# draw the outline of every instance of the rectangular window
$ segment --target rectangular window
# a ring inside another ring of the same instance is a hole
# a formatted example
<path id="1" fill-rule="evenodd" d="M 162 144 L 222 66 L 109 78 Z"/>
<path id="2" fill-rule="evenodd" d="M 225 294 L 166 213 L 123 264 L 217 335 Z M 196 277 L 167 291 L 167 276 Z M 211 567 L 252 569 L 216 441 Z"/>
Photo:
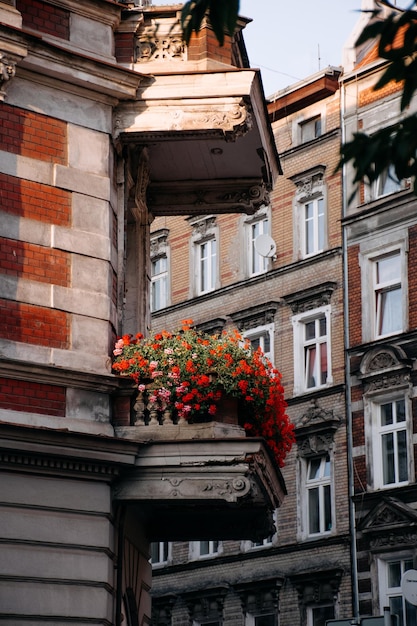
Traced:
<path id="1" fill-rule="evenodd" d="M 305 143 L 321 136 L 322 132 L 321 116 L 320 115 L 303 122 L 300 124 L 301 138 L 301 143 Z"/>
<path id="2" fill-rule="evenodd" d="M 217 266 L 217 248 L 215 239 L 210 239 L 206 241 L 198 244 L 198 292 L 200 295 L 214 290 L 216 286 Z"/>
<path id="3" fill-rule="evenodd" d="M 399 181 L 395 173 L 394 166 L 391 165 L 386 171 L 381 174 L 375 182 L 375 197 L 377 198 L 397 192 L 404 188 L 404 186 L 401 181 Z"/>
<path id="4" fill-rule="evenodd" d="M 294 392 L 298 393 L 313 390 L 324 386 L 332 382 L 330 360 L 330 306 L 325 306 L 315 312 L 302 313 L 293 317 L 294 333 Z"/>
<path id="5" fill-rule="evenodd" d="M 273 344 L 274 334 L 274 327 L 273 323 L 268 325 L 262 326 L 243 332 L 244 337 L 250 341 L 251 347 L 254 350 L 260 348 L 268 360 L 272 363 L 274 362 L 274 348 Z"/>
<path id="6" fill-rule="evenodd" d="M 401 589 L 401 580 L 404 573 L 408 570 L 413 569 L 413 563 L 412 559 L 397 559 L 390 561 L 379 561 L 381 613 L 383 610 L 384 606 L 389 606 L 391 615 L 397 615 L 397 626 L 415 626 L 417 623 L 417 607 L 411 604 L 403 597 Z"/>
<path id="7" fill-rule="evenodd" d="M 331 467 L 329 454 L 308 460 L 307 467 L 306 483 L 308 518 L 308 535 L 313 535 L 324 534 L 330 532 L 332 527 L 331 494 Z"/>
<path id="8" fill-rule="evenodd" d="M 401 254 L 399 250 L 393 253 L 379 258 L 373 261 L 373 275 L 375 307 L 375 333 L 376 337 L 380 337 L 403 331 L 403 298 L 401 278 Z"/>
<path id="9" fill-rule="evenodd" d="M 407 431 L 406 406 L 404 398 L 403 398 L 377 405 L 377 417 L 378 421 L 377 434 L 378 447 L 377 454 L 377 460 L 379 457 L 381 464 L 381 471 L 377 474 L 382 477 L 382 486 L 403 484 L 408 482 L 408 452 Z"/>
<path id="10" fill-rule="evenodd" d="M 206 556 L 213 555 L 217 554 L 219 550 L 219 546 L 220 542 L 218 541 L 200 541 L 200 556 Z"/>
<path id="11" fill-rule="evenodd" d="M 302 205 L 303 212 L 304 244 L 304 256 L 307 256 L 319 253 L 324 250 L 325 227 L 324 199 L 321 197 L 307 202 Z"/>
<path id="12" fill-rule="evenodd" d="M 266 219 L 259 220 L 253 223 L 249 224 L 250 239 L 249 244 L 249 275 L 253 276 L 267 271 L 269 258 L 266 256 L 262 256 L 257 250 L 255 246 L 255 242 L 260 235 L 269 235 L 269 218 L 264 218 Z"/>
<path id="13" fill-rule="evenodd" d="M 151 311 L 157 311 L 167 306 L 168 273 L 168 264 L 166 255 L 151 261 Z"/>
<path id="14" fill-rule="evenodd" d="M 251 614 L 247 613 L 245 621 L 245 626 L 277 626 L 277 618 L 275 613 L 268 613 L 256 615 Z"/>
<path id="15" fill-rule="evenodd" d="M 326 626 L 326 622 L 329 620 L 334 619 L 335 614 L 334 611 L 334 605 L 322 606 L 311 606 L 307 607 L 307 626 Z"/>
<path id="16" fill-rule="evenodd" d="M 151 560 L 152 566 L 161 565 L 167 564 L 170 558 L 171 546 L 170 542 L 165 541 L 163 542 L 155 542 L 151 543 Z"/>
<path id="17" fill-rule="evenodd" d="M 323 315 L 304 324 L 304 360 L 305 382 L 305 388 L 309 389 L 325 385 L 327 380 L 327 328 L 326 317 Z"/>

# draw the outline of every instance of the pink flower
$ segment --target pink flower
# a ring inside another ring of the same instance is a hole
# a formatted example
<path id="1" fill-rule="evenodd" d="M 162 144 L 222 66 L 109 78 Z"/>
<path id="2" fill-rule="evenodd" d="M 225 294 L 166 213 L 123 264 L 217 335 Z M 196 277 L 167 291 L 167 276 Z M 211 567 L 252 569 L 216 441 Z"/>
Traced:
<path id="1" fill-rule="evenodd" d="M 156 361 L 152 361 L 149 363 L 149 367 L 151 370 L 155 370 L 157 368 L 158 364 L 158 362 Z"/>

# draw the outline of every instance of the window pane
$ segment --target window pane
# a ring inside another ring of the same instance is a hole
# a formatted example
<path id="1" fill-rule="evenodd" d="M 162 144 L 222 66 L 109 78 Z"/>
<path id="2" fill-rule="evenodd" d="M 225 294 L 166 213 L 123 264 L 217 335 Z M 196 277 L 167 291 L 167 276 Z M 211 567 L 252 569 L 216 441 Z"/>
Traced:
<path id="1" fill-rule="evenodd" d="M 386 291 L 382 291 L 377 294 L 377 305 L 379 316 L 378 334 L 383 335 L 396 332 L 402 330 L 402 289 L 400 287 Z"/>
<path id="2" fill-rule="evenodd" d="M 334 619 L 334 606 L 328 606 L 326 607 L 314 607 L 312 610 L 312 626 L 325 626 L 327 620 Z"/>
<path id="3" fill-rule="evenodd" d="M 200 541 L 200 555 L 205 555 L 209 554 L 209 541 Z"/>
<path id="4" fill-rule="evenodd" d="M 408 471 L 407 448 L 407 441 L 406 430 L 401 430 L 397 432 L 398 463 L 398 478 L 399 482 L 408 480 Z"/>
<path id="5" fill-rule="evenodd" d="M 276 622 L 275 617 L 272 613 L 271 615 L 266 615 L 256 616 L 255 619 L 255 626 L 275 626 Z"/>
<path id="6" fill-rule="evenodd" d="M 323 251 L 324 247 L 325 222 L 324 219 L 324 202 L 321 197 L 318 201 L 318 249 Z"/>
<path id="7" fill-rule="evenodd" d="M 306 387 L 311 388 L 316 386 L 315 372 L 316 364 L 316 346 L 306 348 Z"/>
<path id="8" fill-rule="evenodd" d="M 396 403 L 396 422 L 401 422 L 405 421 L 406 417 L 405 416 L 405 401 L 403 400 L 398 400 Z"/>
<path id="9" fill-rule="evenodd" d="M 396 254 L 380 259 L 377 263 L 377 279 L 378 283 L 383 283 L 395 281 L 399 280 L 401 276 L 401 259 L 400 254 Z"/>
<path id="10" fill-rule="evenodd" d="M 381 425 L 383 426 L 392 425 L 393 423 L 393 408 L 392 403 L 389 403 L 381 405 Z"/>
<path id="11" fill-rule="evenodd" d="M 317 458 L 315 459 L 311 459 L 309 462 L 308 480 L 313 480 L 319 478 L 320 476 L 321 458 Z"/>
<path id="12" fill-rule="evenodd" d="M 393 433 L 389 433 L 382 436 L 382 446 L 383 468 L 383 484 L 390 484 L 395 482 L 394 450 L 394 446 Z"/>
<path id="13" fill-rule="evenodd" d="M 316 323 L 314 319 L 313 321 L 305 323 L 305 334 L 306 340 L 313 339 L 315 338 L 316 334 Z"/>
<path id="14" fill-rule="evenodd" d="M 327 334 L 326 321 L 326 316 L 325 318 L 324 316 L 319 319 L 319 327 L 320 337 L 322 337 L 326 335 Z"/>
<path id="15" fill-rule="evenodd" d="M 320 346 L 320 380 L 321 384 L 325 384 L 327 381 L 327 344 L 325 343 L 321 343 Z"/>
<path id="16" fill-rule="evenodd" d="M 330 485 L 326 485 L 324 488 L 324 531 L 330 531 L 332 527 L 331 510 L 331 498 Z"/>
<path id="17" fill-rule="evenodd" d="M 320 532 L 319 517 L 319 491 L 316 487 L 316 489 L 310 489 L 308 493 L 309 515 L 309 533 L 312 534 Z"/>

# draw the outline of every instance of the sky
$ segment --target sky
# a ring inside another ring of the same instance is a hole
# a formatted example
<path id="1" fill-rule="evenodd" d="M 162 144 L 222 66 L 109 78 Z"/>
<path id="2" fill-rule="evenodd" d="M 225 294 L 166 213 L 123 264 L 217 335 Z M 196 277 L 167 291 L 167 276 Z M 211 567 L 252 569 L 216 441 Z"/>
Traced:
<path id="1" fill-rule="evenodd" d="M 240 15 L 254 19 L 244 30 L 244 38 L 251 66 L 260 68 L 266 97 L 275 92 L 303 79 L 330 65 L 339 66 L 342 62 L 342 48 L 360 17 L 361 0 L 240 0 Z"/>

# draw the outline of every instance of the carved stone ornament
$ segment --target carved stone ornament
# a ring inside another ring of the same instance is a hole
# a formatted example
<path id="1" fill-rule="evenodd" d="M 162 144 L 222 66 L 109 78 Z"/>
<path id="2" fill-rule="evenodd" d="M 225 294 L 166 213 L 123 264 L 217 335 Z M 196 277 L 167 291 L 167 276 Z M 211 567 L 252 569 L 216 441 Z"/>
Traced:
<path id="1" fill-rule="evenodd" d="M 378 548 L 389 546 L 415 545 L 417 534 L 417 512 L 398 499 L 390 497 L 384 497 L 374 509 L 372 509 L 358 525 L 358 529 L 367 537 L 371 548 Z"/>
<path id="2" fill-rule="evenodd" d="M 150 252 L 151 258 L 153 258 L 166 254 L 167 248 L 167 241 L 169 233 L 169 229 L 162 229 L 158 231 L 153 233 L 152 234 L 150 244 Z"/>
<path id="3" fill-rule="evenodd" d="M 260 614 L 263 612 L 274 612 L 278 609 L 279 599 L 279 593 L 284 581 L 282 577 L 269 579 L 264 579 L 255 577 L 257 579 L 246 583 L 241 583 L 234 585 L 234 589 L 239 596 L 244 614 Z"/>
<path id="4" fill-rule="evenodd" d="M 323 193 L 325 166 L 318 166 L 318 167 L 290 178 L 296 186 L 296 197 L 297 201 L 301 201 L 303 199 L 308 198 L 314 195 L 318 195 Z"/>
<path id="5" fill-rule="evenodd" d="M 192 235 L 194 240 L 202 239 L 207 236 L 211 234 L 216 225 L 216 219 L 213 215 L 212 217 L 203 218 L 199 220 L 192 223 L 192 228 L 193 230 Z"/>
<path id="6" fill-rule="evenodd" d="M 160 37 L 155 37 L 153 33 L 144 31 L 137 39 L 135 47 L 137 63 L 146 63 L 152 61 L 180 61 L 182 62 L 186 60 L 186 51 L 185 44 L 181 36 L 177 35 Z"/>
<path id="7" fill-rule="evenodd" d="M 375 348 L 366 353 L 361 361 L 359 378 L 363 381 L 365 393 L 379 391 L 396 387 L 408 387 L 410 383 L 410 375 L 411 363 L 402 349 L 398 347 L 385 347 L 381 348 Z"/>
<path id="8" fill-rule="evenodd" d="M 9 83 L 16 73 L 16 60 L 11 57 L 5 53 L 0 51 L 0 101 L 4 101 L 6 94 L 6 89 Z"/>
<path id="9" fill-rule="evenodd" d="M 313 570 L 290 576 L 291 582 L 297 590 L 300 606 L 305 607 L 313 603 L 326 602 L 333 602 L 337 596 L 343 572 L 341 568 L 335 568 L 330 570 Z"/>
<path id="10" fill-rule="evenodd" d="M 276 300 L 263 304 L 233 313 L 230 316 L 233 321 L 241 332 L 255 328 L 259 326 L 264 326 L 274 322 L 275 314 L 279 304 Z"/>
<path id="11" fill-rule="evenodd" d="M 291 308 L 293 314 L 303 313 L 330 304 L 332 294 L 338 283 L 329 281 L 295 293 L 289 294 L 283 297 L 285 301 Z"/>
<path id="12" fill-rule="evenodd" d="M 341 423 L 341 418 L 335 415 L 333 410 L 327 410 L 319 406 L 317 399 L 313 399 L 307 410 L 301 417 L 296 426 L 295 431 L 299 455 L 303 457 L 307 457 L 328 452 L 333 447 L 334 439 L 334 434 Z"/>

